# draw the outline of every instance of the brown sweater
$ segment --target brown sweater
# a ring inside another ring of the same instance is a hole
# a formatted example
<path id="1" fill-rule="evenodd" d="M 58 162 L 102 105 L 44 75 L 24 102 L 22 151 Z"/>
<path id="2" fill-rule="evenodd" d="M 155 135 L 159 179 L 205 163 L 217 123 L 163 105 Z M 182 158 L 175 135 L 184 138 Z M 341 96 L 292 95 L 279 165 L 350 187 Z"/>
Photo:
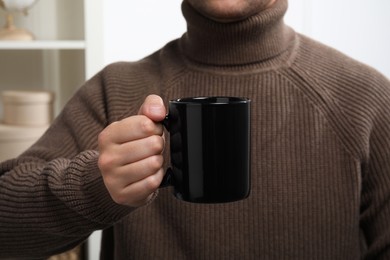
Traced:
<path id="1" fill-rule="evenodd" d="M 0 257 L 36 257 L 45 256 L 70 248 L 88 237 L 91 231 L 104 228 L 103 255 L 106 259 L 357 259 L 390 259 L 390 82 L 374 70 L 351 59 L 332 49 L 296 33 L 282 22 L 288 0 L 278 0 L 274 7 L 242 22 L 226 24 L 219 24 L 206 19 L 183 3 L 183 12 L 188 24 L 188 32 L 145 59 L 132 63 L 118 63 L 110 65 L 86 83 L 70 101 L 45 135 L 31 148 L 18 158 L 0 164 Z M 252 101 L 252 192 L 248 199 L 226 204 L 193 204 L 180 201 L 173 197 L 171 188 L 162 188 L 151 203 L 141 208 L 129 208 L 115 204 L 107 193 L 97 166 L 97 135 L 110 123 L 136 113 L 144 98 L 151 93 L 160 94 L 164 100 L 187 96 L 227 95 L 249 97 Z"/>

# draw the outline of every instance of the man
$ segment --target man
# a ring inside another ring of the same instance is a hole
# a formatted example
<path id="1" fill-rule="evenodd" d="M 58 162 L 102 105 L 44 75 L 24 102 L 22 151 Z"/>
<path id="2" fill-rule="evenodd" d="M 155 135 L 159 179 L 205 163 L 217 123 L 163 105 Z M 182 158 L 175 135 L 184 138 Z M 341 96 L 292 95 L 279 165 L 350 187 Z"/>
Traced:
<path id="1" fill-rule="evenodd" d="M 390 82 L 380 74 L 332 49 L 296 33 L 282 22 L 288 0 L 202 0 L 184 0 L 182 9 L 188 25 L 187 33 L 150 56 L 138 62 L 112 64 L 86 83 L 70 101 L 45 135 L 23 155 L 0 165 L 0 257 L 42 257 L 70 248 L 87 238 L 94 230 L 103 229 L 102 258 L 113 259 L 389 259 L 390 252 Z M 170 188 L 159 188 L 167 162 L 167 151 L 160 122 L 166 113 L 165 106 L 168 100 L 188 96 L 221 96 L 248 96 L 252 101 L 251 135 L 252 187 L 250 196 L 246 200 L 223 204 L 196 204 L 183 202 L 172 197 Z"/>

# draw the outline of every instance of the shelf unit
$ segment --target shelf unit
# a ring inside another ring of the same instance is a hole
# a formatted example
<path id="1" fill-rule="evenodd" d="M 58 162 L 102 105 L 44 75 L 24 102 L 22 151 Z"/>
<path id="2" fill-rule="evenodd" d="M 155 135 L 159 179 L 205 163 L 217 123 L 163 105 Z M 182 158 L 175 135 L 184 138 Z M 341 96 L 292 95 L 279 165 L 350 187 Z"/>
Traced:
<path id="1" fill-rule="evenodd" d="M 0 41 L 0 50 L 56 50 L 67 49 L 80 50 L 85 50 L 86 46 L 85 41 L 81 40 L 57 40 L 59 41 L 53 40 L 37 40 L 32 42 L 16 41 Z"/>
<path id="2" fill-rule="evenodd" d="M 35 35 L 35 41 L 0 41 L 0 91 L 9 90 L 47 90 L 53 92 L 55 96 L 54 109 L 54 115 L 58 114 L 71 96 L 84 82 L 98 72 L 104 66 L 103 47 L 103 0 L 39 0 L 29 11 L 27 16 L 20 14 L 13 16 L 16 26 L 27 29 Z M 98 253 L 99 247 L 100 232 L 95 232 L 89 241 L 88 252 L 90 259 L 94 259 Z M 0 8 L 0 28 L 5 24 L 6 13 Z M 3 115 L 2 106 L 0 102 L 0 122 Z"/>
<path id="3" fill-rule="evenodd" d="M 0 41 L 0 91 L 11 89 L 38 89 L 52 91 L 55 95 L 54 111 L 57 115 L 76 89 L 103 67 L 103 25 L 103 0 L 39 0 L 29 11 L 27 17 L 20 14 L 15 15 L 15 22 L 17 26 L 30 30 L 35 36 L 35 41 Z M 5 12 L 0 10 L 0 25 L 5 24 Z M 0 118 L 3 112 L 0 111 Z"/>

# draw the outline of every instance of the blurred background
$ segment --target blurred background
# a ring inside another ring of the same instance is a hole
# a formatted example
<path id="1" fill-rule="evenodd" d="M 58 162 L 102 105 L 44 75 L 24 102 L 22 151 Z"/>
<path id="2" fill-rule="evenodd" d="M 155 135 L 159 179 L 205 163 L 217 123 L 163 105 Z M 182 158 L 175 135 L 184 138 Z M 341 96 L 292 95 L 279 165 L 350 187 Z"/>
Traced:
<path id="1" fill-rule="evenodd" d="M 8 117 L 21 120 L 2 120 L 0 126 L 0 161 L 18 154 L 34 142 L 50 123 L 51 119 L 58 113 L 75 90 L 107 64 L 118 61 L 135 61 L 153 52 L 184 33 L 186 26 L 181 14 L 181 0 L 144 0 L 140 1 L 130 0 L 38 0 L 29 9 L 27 15 L 17 11 L 12 13 L 15 26 L 29 30 L 33 36 L 33 40 L 0 40 L 0 92 L 3 93 L 0 103 L 0 119 Z M 390 29 L 390 0 L 342 0 L 290 0 L 285 21 L 297 31 L 335 48 L 375 68 L 390 79 Z M 88 254 L 88 259 L 98 259 L 100 244 L 100 232 L 95 232 L 88 243 L 88 247 L 83 248 Z M 31 113 L 40 108 L 45 117 L 32 121 L 41 123 L 35 126 L 23 119 L 32 117 Z M 0 8 L 0 26 L 5 26 L 10 12 Z M 79 253 L 52 259 L 82 259 Z M 26 110 L 20 109 L 26 102 L 34 105 Z M 18 147 L 14 151 L 8 147 Z"/>
<path id="2" fill-rule="evenodd" d="M 288 11 L 285 18 L 286 23 L 292 26 L 295 30 L 336 48 L 359 60 L 371 65 L 390 77 L 390 53 L 389 49 L 390 43 L 390 0 L 374 0 L 370 1 L 358 0 L 290 0 Z M 171 39 L 178 37 L 185 31 L 185 24 L 180 11 L 181 0 L 160 1 L 156 0 L 130 1 L 120 0 L 105 0 L 103 11 L 105 19 L 104 26 L 104 62 L 108 63 L 117 60 L 136 60 L 155 50 Z"/>

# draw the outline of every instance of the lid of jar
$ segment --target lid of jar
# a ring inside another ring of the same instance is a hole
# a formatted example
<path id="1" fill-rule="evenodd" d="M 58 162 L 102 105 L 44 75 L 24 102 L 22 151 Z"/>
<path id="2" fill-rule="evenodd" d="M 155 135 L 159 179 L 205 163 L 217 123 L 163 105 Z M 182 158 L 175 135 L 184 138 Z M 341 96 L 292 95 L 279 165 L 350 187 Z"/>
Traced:
<path id="1" fill-rule="evenodd" d="M 6 90 L 1 92 L 1 96 L 4 103 L 49 103 L 53 101 L 54 96 L 52 92 L 39 90 Z"/>
<path id="2" fill-rule="evenodd" d="M 40 137 L 46 131 L 49 126 L 48 125 L 44 126 L 19 126 L 0 124 L 0 142 L 10 142 L 20 140 L 25 140 L 36 139 Z"/>

